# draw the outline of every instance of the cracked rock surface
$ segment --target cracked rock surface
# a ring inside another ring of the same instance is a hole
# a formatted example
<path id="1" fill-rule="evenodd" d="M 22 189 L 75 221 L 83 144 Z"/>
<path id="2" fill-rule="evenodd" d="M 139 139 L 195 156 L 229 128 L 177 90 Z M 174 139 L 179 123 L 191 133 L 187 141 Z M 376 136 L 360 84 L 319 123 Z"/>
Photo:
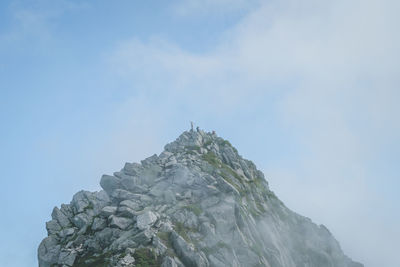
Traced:
<path id="1" fill-rule="evenodd" d="M 48 236 L 41 243 L 38 250 L 39 267 L 60 266 L 160 266 L 164 267 L 219 266 L 317 267 L 362 267 L 363 265 L 353 261 L 343 253 L 339 245 L 327 228 L 315 224 L 309 219 L 291 211 L 281 202 L 269 188 L 262 172 L 250 161 L 242 158 L 231 144 L 215 134 L 198 130 L 183 132 L 177 140 L 166 145 L 164 151 L 159 155 L 154 155 L 138 163 L 126 163 L 122 170 L 111 175 L 103 175 L 100 184 L 103 190 L 98 192 L 80 191 L 74 195 L 70 204 L 62 204 L 60 208 L 55 207 L 51 215 L 52 219 L 46 225 Z"/>

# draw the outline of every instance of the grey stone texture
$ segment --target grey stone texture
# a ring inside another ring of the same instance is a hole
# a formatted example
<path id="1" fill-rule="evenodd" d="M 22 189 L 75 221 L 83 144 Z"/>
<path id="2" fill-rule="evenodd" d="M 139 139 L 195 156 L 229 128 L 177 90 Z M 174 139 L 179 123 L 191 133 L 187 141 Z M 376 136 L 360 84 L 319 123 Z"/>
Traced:
<path id="1" fill-rule="evenodd" d="M 62 204 L 61 208 L 55 207 L 52 212 L 50 221 L 46 223 L 48 235 L 40 244 L 38 250 L 39 267 L 62 266 L 91 266 L 102 261 L 103 266 L 135 266 L 144 262 L 164 267 L 249 266 L 287 267 L 360 267 L 364 265 L 353 261 L 342 252 L 339 244 L 325 226 L 317 225 L 310 220 L 288 209 L 269 188 L 264 176 L 251 161 L 242 158 L 230 143 L 214 134 L 199 130 L 183 132 L 174 142 L 167 144 L 160 155 L 154 155 L 138 163 L 126 163 L 122 169 L 112 175 L 102 175 L 100 183 L 103 190 L 98 192 L 80 191 L 74 195 L 70 204 Z"/>

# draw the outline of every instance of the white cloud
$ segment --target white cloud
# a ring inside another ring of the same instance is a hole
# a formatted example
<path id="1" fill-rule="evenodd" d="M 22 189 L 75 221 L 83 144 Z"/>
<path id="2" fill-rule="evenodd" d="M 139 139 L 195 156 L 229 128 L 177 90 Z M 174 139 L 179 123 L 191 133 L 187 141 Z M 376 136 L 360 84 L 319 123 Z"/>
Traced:
<path id="1" fill-rule="evenodd" d="M 257 104 L 270 104 L 269 94 L 280 94 L 276 120 L 280 120 L 287 131 L 292 132 L 306 150 L 298 157 L 299 167 L 292 167 L 284 160 L 275 167 L 267 169 L 273 186 L 290 207 L 331 228 L 349 255 L 364 262 L 368 266 L 392 266 L 400 264 L 393 249 L 400 234 L 395 228 L 399 221 L 388 222 L 385 218 L 373 217 L 379 193 L 375 191 L 376 184 L 389 181 L 383 177 L 381 181 L 369 174 L 374 158 L 386 156 L 381 149 L 384 143 L 397 143 L 399 138 L 400 108 L 397 103 L 399 96 L 399 54 L 400 40 L 397 31 L 399 20 L 396 13 L 399 3 L 394 1 L 343 1 L 325 2 L 309 0 L 300 2 L 288 0 L 264 2 L 258 9 L 253 9 L 234 27 L 225 32 L 221 42 L 210 51 L 199 54 L 189 52 L 175 44 L 157 39 L 146 42 L 131 40 L 120 45 L 113 56 L 113 67 L 136 86 L 150 89 L 145 94 L 157 94 L 180 103 L 185 103 L 193 109 L 202 108 L 206 112 L 222 114 Z M 230 5 L 224 1 L 210 2 L 190 1 L 178 10 L 182 15 L 197 10 L 221 8 Z M 392 205 L 386 215 L 390 218 L 395 209 Z M 232 5 L 244 5 L 240 0 Z M 374 248 L 378 242 L 380 249 Z"/>

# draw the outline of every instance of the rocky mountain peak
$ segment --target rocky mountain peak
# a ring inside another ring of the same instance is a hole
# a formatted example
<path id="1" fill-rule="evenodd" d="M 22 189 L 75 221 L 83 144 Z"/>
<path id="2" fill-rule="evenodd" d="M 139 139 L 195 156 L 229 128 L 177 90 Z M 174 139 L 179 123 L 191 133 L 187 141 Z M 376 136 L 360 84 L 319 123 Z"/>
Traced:
<path id="1" fill-rule="evenodd" d="M 212 155 L 218 160 L 230 164 L 236 164 L 235 169 L 240 169 L 240 165 L 239 162 L 243 160 L 238 153 L 238 151 L 231 145 L 229 141 L 225 140 L 214 133 L 208 133 L 201 130 L 195 131 L 186 131 L 179 136 L 175 141 L 168 144 L 164 147 L 164 151 L 160 155 L 161 159 L 172 155 L 176 158 L 182 159 L 194 157 L 199 158 L 199 157 L 205 159 L 207 154 Z"/>
<path id="2" fill-rule="evenodd" d="M 246 181 L 253 180 L 257 178 L 265 178 L 262 172 L 258 171 L 254 163 L 241 157 L 236 149 L 229 141 L 217 136 L 215 132 L 211 133 L 200 130 L 195 131 L 186 131 L 179 136 L 175 141 L 166 145 L 163 152 L 158 156 L 162 159 L 173 159 L 172 162 L 175 160 L 184 164 L 189 161 L 196 162 L 203 161 L 207 162 L 215 167 L 225 169 L 232 173 L 232 169 L 235 172 L 234 177 L 239 176 Z"/>
<path id="3" fill-rule="evenodd" d="M 55 207 L 52 213 L 52 220 L 46 223 L 48 235 L 38 247 L 39 266 L 229 266 L 268 266 L 272 267 L 289 266 L 332 266 L 357 267 L 362 265 L 354 262 L 344 255 L 338 243 L 324 226 L 317 226 L 308 219 L 289 210 L 270 190 L 264 176 L 251 161 L 242 158 L 231 144 L 214 133 L 208 133 L 199 129 L 184 132 L 174 141 L 166 145 L 162 153 L 147 158 L 138 163 L 126 163 L 122 169 L 112 175 L 103 175 L 99 183 L 104 190 L 98 192 L 81 191 L 74 195 L 70 204 L 62 204 L 61 208 Z"/>

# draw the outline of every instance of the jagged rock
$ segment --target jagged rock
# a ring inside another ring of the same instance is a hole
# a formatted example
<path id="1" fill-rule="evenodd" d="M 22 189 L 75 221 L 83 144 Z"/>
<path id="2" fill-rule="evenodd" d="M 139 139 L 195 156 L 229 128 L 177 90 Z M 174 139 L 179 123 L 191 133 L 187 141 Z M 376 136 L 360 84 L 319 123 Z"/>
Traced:
<path id="1" fill-rule="evenodd" d="M 110 225 L 111 227 L 115 227 L 119 228 L 123 230 L 127 228 L 127 227 L 133 223 L 133 220 L 128 218 L 120 217 L 114 216 L 116 215 L 111 215 L 110 218 Z"/>
<path id="2" fill-rule="evenodd" d="M 51 215 L 53 220 L 56 220 L 59 224 L 60 226 L 64 228 L 67 227 L 71 224 L 67 216 L 63 213 L 56 207 L 55 207 Z"/>
<path id="3" fill-rule="evenodd" d="M 124 206 L 133 210 L 136 210 L 140 208 L 140 204 L 136 201 L 132 200 L 123 200 L 125 201 L 121 201 L 119 205 L 122 206 Z"/>
<path id="4" fill-rule="evenodd" d="M 60 211 L 69 218 L 73 217 L 73 211 L 71 207 L 71 205 L 67 204 L 61 204 L 61 207 Z"/>
<path id="5" fill-rule="evenodd" d="M 136 226 L 141 230 L 142 230 L 149 228 L 157 219 L 157 217 L 153 212 L 149 211 L 144 212 L 144 213 L 137 216 L 137 222 Z"/>
<path id="6" fill-rule="evenodd" d="M 95 237 L 98 242 L 99 243 L 103 246 L 107 246 L 113 242 L 120 237 L 121 233 L 121 230 L 116 228 L 111 228 L 107 227 L 102 230 L 97 232 L 96 231 Z"/>
<path id="7" fill-rule="evenodd" d="M 140 232 L 132 238 L 135 242 L 139 244 L 146 245 L 150 243 L 154 234 L 151 230 L 147 229 L 144 229 L 146 230 Z"/>
<path id="8" fill-rule="evenodd" d="M 125 165 L 122 171 L 128 175 L 133 176 L 138 176 L 141 172 L 143 169 L 142 165 L 141 165 L 137 163 L 125 163 Z"/>
<path id="9" fill-rule="evenodd" d="M 135 261 L 134 257 L 133 257 L 129 254 L 127 255 L 121 259 L 119 263 L 122 265 L 120 266 L 131 266 Z"/>
<path id="10" fill-rule="evenodd" d="M 123 187 L 124 188 L 129 191 L 135 191 L 135 187 L 136 189 L 139 185 L 138 184 L 138 179 L 139 178 L 130 176 L 124 175 L 123 175 L 121 180 L 121 184 Z"/>
<path id="11" fill-rule="evenodd" d="M 362 267 L 363 265 L 353 261 L 342 252 L 339 244 L 326 227 L 316 225 L 312 221 L 289 210 L 270 189 L 263 175 L 251 161 L 242 158 L 231 144 L 214 133 L 209 133 L 199 130 L 185 132 L 179 136 L 177 140 L 165 146 L 164 150 L 159 156 L 154 155 L 138 163 L 126 163 L 124 167 L 113 176 L 103 175 L 99 184 L 104 190 L 97 192 L 80 191 L 74 195 L 70 204 L 62 204 L 60 209 L 55 207 L 52 212 L 52 220 L 45 224 L 49 235 L 40 244 L 38 250 L 39 267 L 62 266 L 91 266 L 99 262 L 107 266 L 153 266 L 172 267 L 205 266 L 221 267 L 225 266 L 312 267 Z"/>
<path id="12" fill-rule="evenodd" d="M 178 267 L 175 261 L 171 257 L 167 256 L 168 257 L 165 257 L 162 263 L 161 267 Z"/>
<path id="13" fill-rule="evenodd" d="M 76 251 L 61 251 L 59 255 L 59 257 L 58 264 L 62 265 L 73 266 L 74 263 L 77 255 Z"/>
<path id="14" fill-rule="evenodd" d="M 137 212 L 134 212 L 136 211 L 126 206 L 122 206 L 118 208 L 118 215 L 129 218 L 133 218 L 136 214 L 137 216 Z"/>
<path id="15" fill-rule="evenodd" d="M 118 208 L 114 206 L 108 206 L 104 207 L 101 211 L 101 215 L 105 216 L 106 217 L 110 216 L 111 215 L 115 214 Z"/>
<path id="16" fill-rule="evenodd" d="M 90 198 L 92 193 L 87 191 L 80 191 L 74 195 L 72 201 L 71 200 L 71 205 L 74 211 L 74 213 L 80 213 L 84 211 L 89 207 L 91 206 L 89 199 Z"/>
<path id="17" fill-rule="evenodd" d="M 162 195 L 163 199 L 166 203 L 168 203 L 172 204 L 176 202 L 176 198 L 175 194 L 170 190 L 168 189 L 164 191 L 163 191 Z"/>
<path id="18" fill-rule="evenodd" d="M 152 165 L 157 163 L 158 156 L 155 154 L 150 157 L 146 158 L 146 159 L 141 161 L 142 165 L 146 168 L 147 167 L 152 167 Z"/>
<path id="19" fill-rule="evenodd" d="M 168 249 L 169 248 L 165 245 L 163 243 L 157 236 L 154 236 L 152 239 L 152 244 L 155 248 L 158 255 L 162 255 L 166 253 Z"/>
<path id="20" fill-rule="evenodd" d="M 134 237 L 137 233 L 138 232 L 134 229 L 132 229 L 127 231 L 121 232 L 121 233 L 117 239 L 115 239 L 109 247 L 112 250 L 120 250 L 118 251 L 125 249 L 125 250 L 129 248 L 136 247 L 137 247 L 137 243 L 135 242 Z"/>
<path id="21" fill-rule="evenodd" d="M 46 228 L 49 235 L 56 234 L 62 229 L 58 222 L 56 220 L 52 220 L 46 223 Z"/>
<path id="22" fill-rule="evenodd" d="M 135 199 L 139 196 L 138 195 L 123 189 L 116 189 L 112 191 L 111 196 L 113 198 L 118 200 Z"/>
<path id="23" fill-rule="evenodd" d="M 75 232 L 75 228 L 68 228 L 64 229 L 59 232 L 58 231 L 58 235 L 62 238 L 65 238 L 74 234 Z"/>
<path id="24" fill-rule="evenodd" d="M 80 229 L 88 226 L 91 222 L 91 218 L 85 213 L 79 213 L 73 218 L 73 222 L 75 226 L 76 226 Z"/>
<path id="25" fill-rule="evenodd" d="M 97 218 L 94 218 L 91 228 L 94 231 L 98 231 L 103 229 L 107 226 L 106 221 L 104 218 L 100 218 L 96 217 Z"/>
<path id="26" fill-rule="evenodd" d="M 100 184 L 103 189 L 109 194 L 111 194 L 112 191 L 121 187 L 120 179 L 116 178 L 117 177 L 107 175 L 103 175 L 100 181 Z"/>
<path id="27" fill-rule="evenodd" d="M 208 261 L 206 257 L 203 252 L 196 252 L 193 246 L 188 243 L 180 236 L 175 232 L 173 230 L 172 235 L 172 244 L 178 256 L 182 259 L 183 263 L 189 266 L 204 267 L 209 265 Z"/>
<path id="28" fill-rule="evenodd" d="M 49 267 L 55 263 L 59 262 L 58 261 L 59 256 L 61 247 L 58 243 L 58 241 L 52 236 L 50 236 L 46 238 L 40 243 L 38 250 L 38 254 L 39 266 L 44 267 Z"/>

